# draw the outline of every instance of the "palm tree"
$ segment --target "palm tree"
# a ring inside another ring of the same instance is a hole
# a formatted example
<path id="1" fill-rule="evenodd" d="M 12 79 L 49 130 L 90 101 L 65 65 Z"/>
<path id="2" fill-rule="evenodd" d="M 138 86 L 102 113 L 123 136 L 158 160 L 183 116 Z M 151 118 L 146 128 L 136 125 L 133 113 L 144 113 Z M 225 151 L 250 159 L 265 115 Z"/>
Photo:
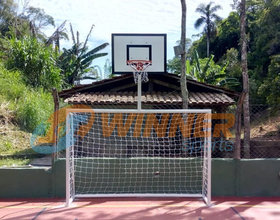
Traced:
<path id="1" fill-rule="evenodd" d="M 201 15 L 201 17 L 197 19 L 194 26 L 197 28 L 201 27 L 204 23 L 205 24 L 204 31 L 202 32 L 206 33 L 207 41 L 207 57 L 209 57 L 210 38 L 211 33 L 215 30 L 216 27 L 215 22 L 216 22 L 222 19 L 214 12 L 222 8 L 221 7 L 220 5 L 211 6 L 215 3 L 211 2 L 210 3 L 206 5 L 202 3 L 196 8 L 196 12 L 199 12 Z"/>
<path id="2" fill-rule="evenodd" d="M 66 25 L 66 19 L 62 24 L 57 27 L 57 28 L 50 37 L 46 40 L 45 45 L 48 46 L 55 44 L 54 45 L 56 50 L 60 51 L 60 42 L 61 38 L 63 40 L 69 40 L 68 36 L 66 32 L 65 23 Z"/>

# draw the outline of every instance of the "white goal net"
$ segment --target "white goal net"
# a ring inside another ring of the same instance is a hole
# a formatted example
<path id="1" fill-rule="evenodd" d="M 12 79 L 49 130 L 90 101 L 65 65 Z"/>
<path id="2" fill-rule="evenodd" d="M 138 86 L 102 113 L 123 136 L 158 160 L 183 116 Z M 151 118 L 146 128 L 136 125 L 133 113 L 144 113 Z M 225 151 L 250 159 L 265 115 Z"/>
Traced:
<path id="1" fill-rule="evenodd" d="M 68 206 L 75 197 L 148 196 L 202 197 L 210 205 L 211 196 L 211 110 L 152 110 L 94 109 L 90 110 L 74 109 L 68 109 L 66 124 L 67 131 L 66 136 L 66 198 Z"/>

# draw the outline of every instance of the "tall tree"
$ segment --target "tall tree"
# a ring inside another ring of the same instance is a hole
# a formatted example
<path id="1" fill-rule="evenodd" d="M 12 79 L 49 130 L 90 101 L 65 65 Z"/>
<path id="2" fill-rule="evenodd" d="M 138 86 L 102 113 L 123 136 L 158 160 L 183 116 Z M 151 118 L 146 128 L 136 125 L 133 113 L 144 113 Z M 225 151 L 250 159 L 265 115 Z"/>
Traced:
<path id="1" fill-rule="evenodd" d="M 54 27 L 55 27 L 55 25 L 54 18 L 51 16 L 45 13 L 45 12 L 43 9 L 37 8 L 31 6 L 29 7 L 28 7 L 18 16 L 21 21 L 29 23 L 29 28 L 32 35 L 33 36 L 39 38 L 37 39 L 45 40 L 46 38 L 45 33 L 44 35 L 43 29 L 51 25 Z"/>
<path id="2" fill-rule="evenodd" d="M 186 78 L 186 37 L 186 5 L 185 0 L 181 0 L 182 13 L 181 24 L 181 46 L 182 50 L 181 59 L 181 78 L 180 82 L 181 86 L 181 93 L 182 97 L 183 109 L 187 109 L 188 107 L 188 94 Z"/>
<path id="3" fill-rule="evenodd" d="M 16 13 L 17 5 L 15 4 L 13 0 L 1 0 L 0 5 L 0 32 L 3 36 L 4 35 L 9 31 L 9 27 L 12 23 L 16 15 Z"/>
<path id="4" fill-rule="evenodd" d="M 43 9 L 28 6 L 28 1 L 24 1 L 20 8 L 21 12 L 19 12 L 19 8 L 15 0 L 0 0 L 0 33 L 4 36 L 10 36 L 8 37 L 14 36 L 18 39 L 22 38 L 27 35 L 29 35 L 43 41 L 47 38 L 44 33 L 44 29 L 50 25 L 54 26 L 54 19 L 49 15 L 45 13 Z"/>
<path id="5" fill-rule="evenodd" d="M 215 12 L 220 9 L 221 9 L 221 6 L 219 5 L 211 6 L 215 3 L 211 2 L 210 3 L 206 5 L 202 3 L 196 8 L 196 12 L 200 13 L 201 14 L 200 18 L 197 19 L 194 26 L 197 28 L 201 27 L 204 23 L 205 24 L 204 31 L 202 31 L 206 34 L 207 40 L 207 57 L 209 57 L 210 39 L 211 34 L 215 29 L 216 27 L 215 22 L 220 21 L 221 19 Z"/>
<path id="6" fill-rule="evenodd" d="M 45 43 L 48 47 L 49 46 L 54 44 L 55 48 L 59 51 L 60 51 L 60 40 L 62 39 L 69 40 L 66 30 L 65 26 L 66 22 L 66 19 L 61 25 L 57 27 L 57 28 L 54 32 L 47 40 Z"/>
<path id="7" fill-rule="evenodd" d="M 241 64 L 242 68 L 243 88 L 243 93 L 245 94 L 243 106 L 244 127 L 244 154 L 245 158 L 249 158 L 250 156 L 250 121 L 249 100 L 249 80 L 248 76 L 247 57 L 247 49 L 246 28 L 246 0 L 241 0 L 240 5 L 240 30 L 241 36 L 240 40 L 241 48 Z"/>

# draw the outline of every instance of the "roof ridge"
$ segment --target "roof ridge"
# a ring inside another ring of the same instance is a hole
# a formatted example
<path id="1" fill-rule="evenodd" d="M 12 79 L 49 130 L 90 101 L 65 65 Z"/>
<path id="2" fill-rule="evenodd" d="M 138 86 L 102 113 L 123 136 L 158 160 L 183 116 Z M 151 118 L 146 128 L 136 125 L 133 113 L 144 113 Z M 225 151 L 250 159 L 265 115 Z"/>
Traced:
<path id="1" fill-rule="evenodd" d="M 111 93 L 107 92 L 85 93 L 77 93 L 65 99 L 65 103 L 66 102 L 70 104 L 75 103 L 98 104 L 137 104 L 137 94 L 134 92 L 125 92 L 119 92 Z M 228 105 L 234 104 L 235 102 L 232 98 L 225 94 L 221 93 L 191 92 L 189 96 L 189 103 L 192 105 L 215 105 L 219 104 Z M 165 104 L 176 105 L 182 102 L 182 99 L 179 92 L 170 93 L 162 92 L 156 92 L 152 93 L 148 93 L 142 94 L 143 98 L 143 104 Z"/>

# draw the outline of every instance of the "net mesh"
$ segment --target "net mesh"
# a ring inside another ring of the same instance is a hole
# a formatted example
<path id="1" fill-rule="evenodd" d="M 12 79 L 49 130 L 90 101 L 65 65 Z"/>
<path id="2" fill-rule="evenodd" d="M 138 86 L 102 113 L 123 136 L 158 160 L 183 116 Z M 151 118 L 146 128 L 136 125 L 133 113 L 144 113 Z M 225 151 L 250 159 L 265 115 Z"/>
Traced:
<path id="1" fill-rule="evenodd" d="M 134 79 L 135 83 L 139 82 L 138 81 L 138 75 L 142 76 L 140 77 L 142 82 L 148 82 L 148 74 L 146 70 L 148 67 L 152 65 L 152 62 L 147 60 L 128 60 L 127 63 L 127 65 L 129 65 L 133 71 Z"/>
<path id="2" fill-rule="evenodd" d="M 207 194 L 207 174 L 208 170 L 206 161 L 210 150 L 207 146 L 207 113 L 187 113 L 183 111 L 179 113 L 157 113 L 156 111 L 147 113 L 136 113 L 126 112 L 118 113 L 110 112 L 106 113 L 102 112 L 88 113 L 76 112 L 70 114 L 70 119 L 71 129 L 68 133 L 71 137 L 70 146 L 68 150 L 70 160 L 71 184 L 72 193 L 79 195 L 96 194 L 145 194 L 149 193 L 156 194 Z"/>

